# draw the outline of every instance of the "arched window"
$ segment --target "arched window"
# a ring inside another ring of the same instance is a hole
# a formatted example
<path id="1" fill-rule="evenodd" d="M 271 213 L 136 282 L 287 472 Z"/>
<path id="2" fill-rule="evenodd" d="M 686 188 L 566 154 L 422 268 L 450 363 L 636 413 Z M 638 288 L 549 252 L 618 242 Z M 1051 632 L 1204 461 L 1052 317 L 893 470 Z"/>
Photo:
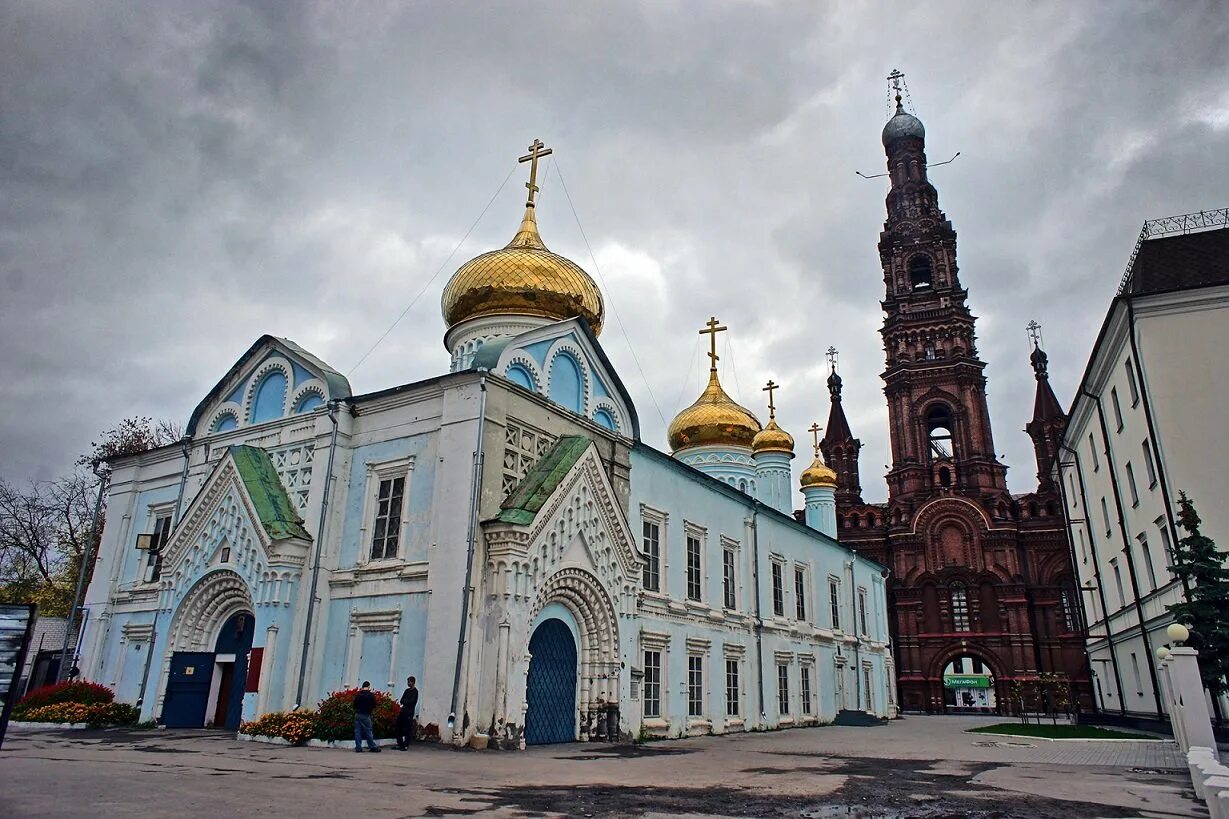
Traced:
<path id="1" fill-rule="evenodd" d="M 612 431 L 617 431 L 617 425 L 612 414 L 607 409 L 601 408 L 595 412 L 594 419 L 597 424 L 606 428 Z"/>
<path id="2" fill-rule="evenodd" d="M 739 480 L 738 485 L 739 490 L 745 493 L 747 492 L 747 484 L 745 480 Z"/>
<path id="3" fill-rule="evenodd" d="M 970 631 L 969 620 L 967 589 L 963 583 L 954 583 L 950 589 L 950 596 L 951 612 L 954 631 L 961 632 Z"/>
<path id="4" fill-rule="evenodd" d="M 309 412 L 323 405 L 324 401 L 323 397 L 318 393 L 314 392 L 308 392 L 299 398 L 294 409 L 295 414 L 301 414 Z"/>
<path id="5" fill-rule="evenodd" d="M 951 473 L 948 467 L 944 466 L 939 469 L 939 481 L 942 487 L 951 487 Z"/>
<path id="6" fill-rule="evenodd" d="M 262 379 L 256 390 L 252 406 L 250 419 L 252 423 L 259 423 L 282 417 L 286 401 L 287 379 L 285 374 L 278 368 L 267 373 Z"/>
<path id="7" fill-rule="evenodd" d="M 951 410 L 945 406 L 937 406 L 928 411 L 926 418 L 929 446 L 929 455 L 931 459 L 950 459 L 953 455 L 953 422 Z"/>
<path id="8" fill-rule="evenodd" d="M 233 430 L 238 427 L 238 422 L 236 417 L 233 413 L 227 412 L 216 419 L 213 425 L 211 432 L 216 433 Z"/>
<path id="9" fill-rule="evenodd" d="M 561 353 L 555 356 L 551 365 L 549 395 L 551 400 L 577 414 L 581 413 L 583 401 L 583 385 L 580 367 L 574 358 L 569 353 Z"/>
<path id="10" fill-rule="evenodd" d="M 928 288 L 932 286 L 932 278 L 933 274 L 931 261 L 927 256 L 920 254 L 911 258 L 909 262 L 909 271 L 911 283 L 913 289 Z"/>
<path id="11" fill-rule="evenodd" d="M 1045 508 L 1045 514 L 1048 516 L 1053 516 L 1057 514 L 1057 507 L 1053 501 L 1047 501 Z"/>
<path id="12" fill-rule="evenodd" d="M 1031 502 L 1028 507 L 1028 513 L 1030 518 L 1035 518 L 1039 517 L 1039 507 L 1035 502 Z"/>
<path id="13" fill-rule="evenodd" d="M 506 372 L 506 377 L 511 381 L 531 391 L 536 391 L 533 376 L 523 365 L 517 364 L 510 365 Z"/>

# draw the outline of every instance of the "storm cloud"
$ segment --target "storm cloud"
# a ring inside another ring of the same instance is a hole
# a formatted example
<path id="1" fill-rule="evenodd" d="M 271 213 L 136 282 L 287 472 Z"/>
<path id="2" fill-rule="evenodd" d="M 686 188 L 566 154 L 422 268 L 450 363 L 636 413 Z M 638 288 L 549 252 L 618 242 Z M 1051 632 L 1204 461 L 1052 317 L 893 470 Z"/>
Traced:
<path id="1" fill-rule="evenodd" d="M 664 427 L 703 387 L 698 330 L 711 314 L 731 327 L 721 344 L 723 380 L 734 395 L 763 417 L 763 381 L 778 381 L 779 421 L 800 440 L 797 470 L 807 463 L 806 427 L 827 417 L 824 349 L 838 346 L 851 426 L 862 439 L 865 495 L 882 500 L 888 452 L 879 328 L 883 284 L 876 246 L 884 217 L 885 181 L 856 177 L 881 171 L 887 72 L 904 70 L 932 162 L 961 157 L 931 173 L 958 233 L 960 270 L 976 315 L 997 438 L 1015 492 L 1031 489 L 1035 467 L 1025 434 L 1033 388 L 1024 324 L 1042 321 L 1056 391 L 1067 404 L 1144 219 L 1228 205 L 1229 11 L 1222 2 L 1081 4 L 539 3 L 22 2 L 0 1 L 0 350 L 0 478 L 46 478 L 63 471 L 99 431 L 132 414 L 182 419 L 262 332 L 289 337 L 349 375 L 357 393 L 413 381 L 447 370 L 438 295 L 452 270 L 474 255 L 507 242 L 519 221 L 524 179 L 514 160 L 536 136 L 556 149 L 542 185 L 539 221 L 545 242 L 598 277 L 609 306 L 602 341 L 639 407 L 645 441 L 664 449 Z M 403 319 L 357 370 L 355 364 L 421 291 Z M 499 193 L 460 249 L 457 245 L 498 188 Z"/>

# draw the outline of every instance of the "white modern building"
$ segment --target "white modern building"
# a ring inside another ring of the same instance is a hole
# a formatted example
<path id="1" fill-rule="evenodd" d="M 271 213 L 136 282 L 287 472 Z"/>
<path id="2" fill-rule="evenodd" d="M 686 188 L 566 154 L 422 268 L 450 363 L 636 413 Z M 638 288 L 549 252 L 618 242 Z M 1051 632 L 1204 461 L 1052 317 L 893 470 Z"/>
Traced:
<path id="1" fill-rule="evenodd" d="M 1122 284 L 1106 315 L 1069 413 L 1059 470 L 1088 630 L 1088 648 L 1099 709 L 1109 714 L 1162 719 L 1165 715 L 1156 669 L 1156 649 L 1167 643 L 1165 629 L 1172 620 L 1166 608 L 1183 599 L 1184 588 L 1171 571 L 1173 545 L 1183 534 L 1175 522 L 1177 494 L 1184 490 L 1203 519 L 1202 531 L 1224 549 L 1229 548 L 1229 429 L 1224 408 L 1229 384 L 1229 213 L 1225 210 L 1146 222 Z"/>
<path id="2" fill-rule="evenodd" d="M 339 372 L 288 340 L 263 335 L 198 404 L 181 444 L 114 461 L 106 526 L 87 601 L 82 671 L 169 726 L 237 725 L 241 719 L 317 702 L 331 691 L 368 681 L 394 695 L 409 674 L 421 682 L 420 720 L 458 743 L 479 732 L 503 747 L 561 741 L 716 733 L 817 724 L 850 709 L 885 717 L 896 714 L 883 568 L 835 541 L 834 475 L 816 455 L 797 492 L 789 476 L 794 441 L 771 420 L 766 427 L 724 393 L 713 369 L 708 390 L 671 425 L 672 456 L 641 442 L 636 409 L 598 341 L 604 314 L 602 295 L 584 269 L 547 249 L 538 232 L 532 171 L 529 203 L 513 242 L 463 264 L 444 290 L 445 343 L 452 370 L 427 380 L 358 395 Z M 806 506 L 805 523 L 794 518 L 793 501 Z"/>

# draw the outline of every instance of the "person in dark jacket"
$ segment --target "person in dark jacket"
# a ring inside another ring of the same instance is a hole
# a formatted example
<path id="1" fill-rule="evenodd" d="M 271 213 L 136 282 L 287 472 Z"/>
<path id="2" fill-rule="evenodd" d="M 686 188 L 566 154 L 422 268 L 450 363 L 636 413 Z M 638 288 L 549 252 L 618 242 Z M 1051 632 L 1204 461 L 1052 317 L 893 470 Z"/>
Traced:
<path id="1" fill-rule="evenodd" d="M 381 752 L 380 748 L 376 745 L 373 732 L 372 713 L 376 705 L 376 700 L 369 681 L 364 681 L 360 691 L 355 697 L 353 703 L 355 715 L 354 732 L 355 752 L 362 752 L 362 740 L 366 738 L 370 752 Z"/>
<path id="2" fill-rule="evenodd" d="M 408 750 L 408 745 L 416 738 L 416 721 L 415 716 L 419 693 L 415 685 L 416 681 L 415 676 L 409 676 L 407 680 L 407 686 L 400 699 L 401 708 L 396 723 L 396 735 L 398 748 L 403 751 Z"/>

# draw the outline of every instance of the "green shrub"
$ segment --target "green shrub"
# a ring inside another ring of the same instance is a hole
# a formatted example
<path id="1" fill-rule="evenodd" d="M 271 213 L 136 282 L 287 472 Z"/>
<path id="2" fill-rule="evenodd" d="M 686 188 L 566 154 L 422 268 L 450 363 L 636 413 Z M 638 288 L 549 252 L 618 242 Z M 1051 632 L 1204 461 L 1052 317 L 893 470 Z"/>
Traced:
<path id="1" fill-rule="evenodd" d="M 354 713 L 353 702 L 360 689 L 349 689 L 331 693 L 320 704 L 315 736 L 325 740 L 339 740 L 352 739 L 354 735 Z M 401 708 L 392 698 L 382 692 L 372 691 L 377 701 L 372 715 L 375 738 L 389 738 L 395 736 L 395 722 Z"/>
<path id="2" fill-rule="evenodd" d="M 72 702 L 60 702 L 26 710 L 21 717 L 23 721 L 54 723 L 86 723 L 93 727 L 102 727 L 116 725 L 131 725 L 136 723 L 139 718 L 139 709 L 129 704 L 112 702 L 88 704 Z"/>
<path id="3" fill-rule="evenodd" d="M 263 715 L 255 720 L 243 723 L 240 727 L 240 733 L 253 736 L 280 737 L 293 744 L 303 744 L 314 736 L 319 717 L 316 712 L 308 710 L 285 712 L 275 712 Z"/>

